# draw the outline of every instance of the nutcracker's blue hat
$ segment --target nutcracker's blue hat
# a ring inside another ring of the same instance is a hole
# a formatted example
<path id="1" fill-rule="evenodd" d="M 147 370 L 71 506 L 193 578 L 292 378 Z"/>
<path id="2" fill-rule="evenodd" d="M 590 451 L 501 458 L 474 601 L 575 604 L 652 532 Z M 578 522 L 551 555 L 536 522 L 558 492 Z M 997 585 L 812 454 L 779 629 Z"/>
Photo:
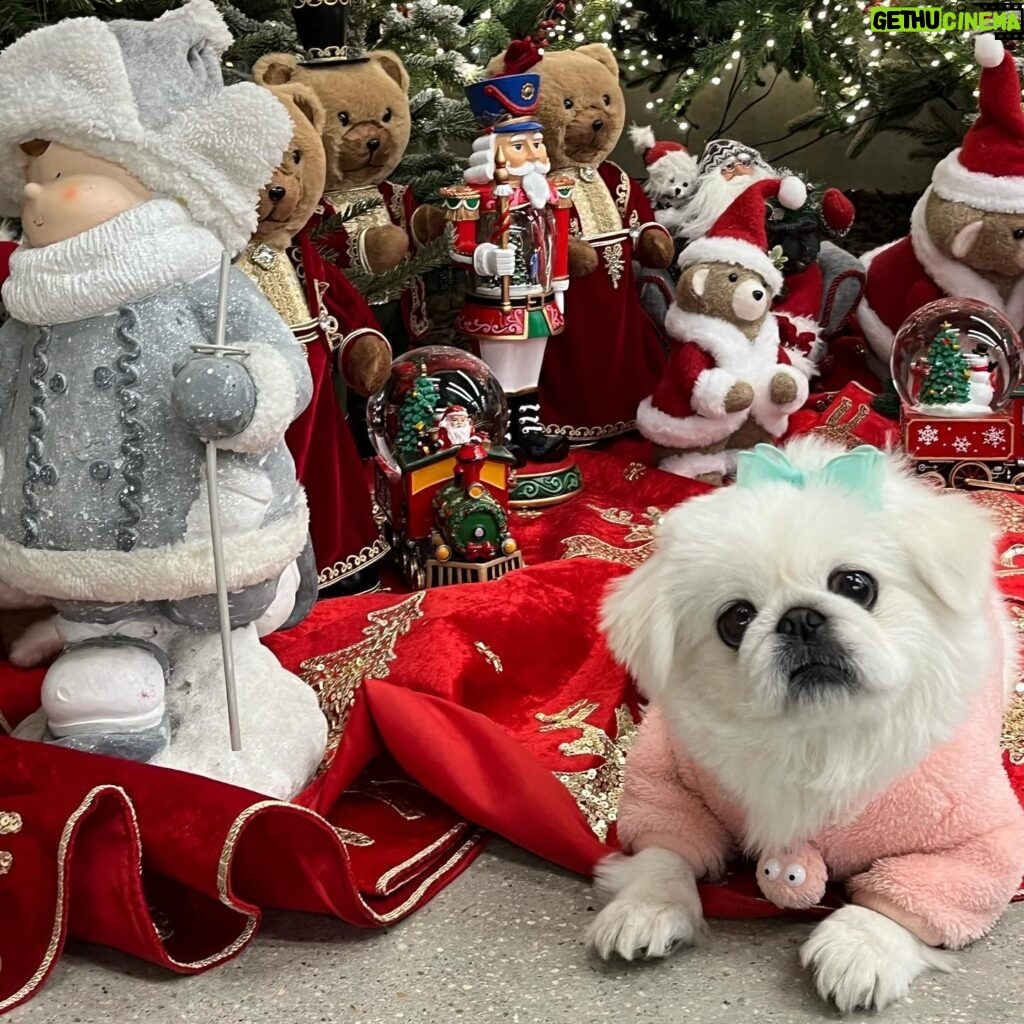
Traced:
<path id="1" fill-rule="evenodd" d="M 466 96 L 474 115 L 479 123 L 490 132 L 504 133 L 542 130 L 542 125 L 532 117 L 539 105 L 540 91 L 540 76 L 534 72 L 500 76 L 480 81 L 466 87 Z"/>

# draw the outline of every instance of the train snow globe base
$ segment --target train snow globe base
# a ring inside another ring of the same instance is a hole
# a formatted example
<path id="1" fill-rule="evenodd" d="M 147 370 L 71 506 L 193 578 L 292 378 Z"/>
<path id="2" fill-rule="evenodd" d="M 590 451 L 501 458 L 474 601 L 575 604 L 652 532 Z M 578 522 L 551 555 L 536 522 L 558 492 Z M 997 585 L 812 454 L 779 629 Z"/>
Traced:
<path id="1" fill-rule="evenodd" d="M 529 463 L 517 470 L 515 484 L 510 495 L 510 506 L 514 508 L 527 508 L 558 504 L 571 498 L 583 489 L 582 475 L 571 453 L 564 461 L 556 463 Z"/>
<path id="2" fill-rule="evenodd" d="M 918 473 L 937 486 L 1024 489 L 1024 391 L 1020 387 L 1022 345 L 1012 325 L 1000 312 L 981 302 L 965 299 L 941 299 L 921 307 L 902 325 L 895 338 L 891 356 L 891 374 L 901 401 L 901 424 L 904 449 L 917 466 Z"/>
<path id="3" fill-rule="evenodd" d="M 514 479 L 514 458 L 504 445 L 508 415 L 504 394 L 487 365 L 471 354 L 453 347 L 431 346 L 410 351 L 393 362 L 388 382 L 368 403 L 368 421 L 375 450 L 375 497 L 385 517 L 388 538 L 407 584 L 415 589 L 496 579 L 524 564 L 516 542 L 509 531 L 507 512 Z"/>

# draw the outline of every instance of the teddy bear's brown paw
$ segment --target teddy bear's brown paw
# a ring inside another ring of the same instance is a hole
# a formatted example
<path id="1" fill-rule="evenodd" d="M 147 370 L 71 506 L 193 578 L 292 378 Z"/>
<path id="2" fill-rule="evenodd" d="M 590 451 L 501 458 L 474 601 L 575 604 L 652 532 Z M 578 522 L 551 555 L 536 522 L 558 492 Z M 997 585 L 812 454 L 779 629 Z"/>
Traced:
<path id="1" fill-rule="evenodd" d="M 396 268 L 409 253 L 409 240 L 405 231 L 393 224 L 367 228 L 364 241 L 365 262 L 369 270 L 375 273 L 383 273 Z"/>
<path id="2" fill-rule="evenodd" d="M 598 256 L 596 250 L 586 241 L 576 238 L 570 238 L 568 244 L 568 265 L 570 277 L 575 278 L 583 277 L 595 271 L 598 265 Z"/>
<path id="3" fill-rule="evenodd" d="M 352 332 L 343 339 L 337 353 L 339 370 L 347 386 L 360 395 L 369 396 L 380 390 L 389 378 L 392 356 L 391 346 L 383 334 L 373 329 L 362 329 Z"/>
<path id="4" fill-rule="evenodd" d="M 666 269 L 671 265 L 674 255 L 674 245 L 670 236 L 662 229 L 650 229 L 641 233 L 637 243 L 636 252 L 637 258 L 643 266 L 655 269 Z"/>
<path id="5" fill-rule="evenodd" d="M 769 394 L 772 403 L 776 405 L 788 405 L 796 400 L 798 393 L 797 383 L 789 374 L 777 373 L 772 377 Z"/>
<path id="6" fill-rule="evenodd" d="M 754 395 L 752 386 L 744 381 L 737 381 L 728 391 L 724 400 L 724 408 L 727 413 L 737 412 L 749 408 L 753 401 Z"/>
<path id="7" fill-rule="evenodd" d="M 438 238 L 443 235 L 446 227 L 446 219 L 444 213 L 436 207 L 428 204 L 418 207 L 414 214 L 411 222 L 413 237 L 418 245 L 424 245 Z"/>

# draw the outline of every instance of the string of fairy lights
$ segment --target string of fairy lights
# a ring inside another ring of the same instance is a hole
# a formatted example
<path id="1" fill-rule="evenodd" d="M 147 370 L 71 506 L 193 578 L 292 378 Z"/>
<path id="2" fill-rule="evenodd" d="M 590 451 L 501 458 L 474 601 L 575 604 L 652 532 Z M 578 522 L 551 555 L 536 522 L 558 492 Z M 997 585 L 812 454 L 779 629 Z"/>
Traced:
<path id="1" fill-rule="evenodd" d="M 730 41 L 715 40 L 714 66 L 692 64 L 679 70 L 678 81 L 669 93 L 646 100 L 646 109 L 666 113 L 665 104 L 671 105 L 676 116 L 659 120 L 673 120 L 683 133 L 691 127 L 684 112 L 697 93 L 705 87 L 735 89 L 736 75 L 755 57 L 767 67 L 778 57 L 778 68 L 786 62 L 790 50 L 776 54 L 772 28 L 777 27 L 792 48 L 792 23 L 782 21 L 797 10 L 806 39 L 845 76 L 830 79 L 828 88 L 834 109 L 848 127 L 872 116 L 874 101 L 881 102 L 871 76 L 910 43 L 903 37 L 875 32 L 868 26 L 868 12 L 880 3 L 866 0 L 814 0 L 812 4 L 756 7 L 750 19 L 736 21 Z M 436 57 L 454 56 L 453 51 L 462 51 L 457 74 L 467 82 L 479 76 L 494 53 L 488 49 L 489 40 L 477 41 L 491 19 L 504 18 L 515 5 L 507 0 L 496 0 L 475 15 L 468 29 L 457 24 L 466 11 L 442 0 L 411 0 L 391 3 L 389 15 L 384 20 L 397 38 L 387 43 L 402 51 L 436 39 Z M 566 0 L 550 5 L 535 38 L 558 48 L 596 41 L 612 44 L 617 35 L 636 38 L 635 30 L 643 14 L 635 9 L 634 0 Z M 973 78 L 978 72 L 965 42 L 971 33 L 924 32 L 913 43 L 917 53 L 927 52 L 927 66 L 954 65 L 961 76 Z M 641 47 L 624 47 L 617 53 L 627 76 L 655 75 L 663 65 L 663 54 Z M 402 38 L 401 20 L 420 26 L 418 33 Z M 459 45 L 468 30 L 470 46 Z M 721 49 L 731 42 L 732 50 Z"/>

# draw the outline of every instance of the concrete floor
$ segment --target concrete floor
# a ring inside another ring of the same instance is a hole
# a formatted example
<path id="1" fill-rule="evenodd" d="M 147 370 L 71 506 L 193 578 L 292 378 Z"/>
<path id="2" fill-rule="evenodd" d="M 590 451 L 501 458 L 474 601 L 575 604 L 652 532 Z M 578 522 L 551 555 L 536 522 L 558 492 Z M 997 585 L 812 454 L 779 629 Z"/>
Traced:
<path id="1" fill-rule="evenodd" d="M 66 954 L 47 987 L 32 1002 L 8 1016 L 12 1024 L 108 1024 L 183 1022 L 190 1024 L 342 1022 L 346 1024 L 381 1024 L 385 1022 L 575 1024 L 607 1021 L 684 1022 L 798 1022 L 839 1020 L 839 1014 L 820 1003 L 797 961 L 797 949 L 811 926 L 773 922 L 713 922 L 709 944 L 661 963 L 604 965 L 587 957 L 579 939 L 595 903 L 587 884 L 504 844 L 495 842 L 460 879 L 417 915 L 386 933 L 359 932 L 325 918 L 270 914 L 257 941 L 238 960 L 195 978 L 181 978 L 104 949 L 74 945 Z M 894 1024 L 1017 1024 L 1024 1012 L 1024 904 L 1010 909 L 992 936 L 960 956 L 956 973 L 920 979 L 909 998 L 884 1014 Z"/>

